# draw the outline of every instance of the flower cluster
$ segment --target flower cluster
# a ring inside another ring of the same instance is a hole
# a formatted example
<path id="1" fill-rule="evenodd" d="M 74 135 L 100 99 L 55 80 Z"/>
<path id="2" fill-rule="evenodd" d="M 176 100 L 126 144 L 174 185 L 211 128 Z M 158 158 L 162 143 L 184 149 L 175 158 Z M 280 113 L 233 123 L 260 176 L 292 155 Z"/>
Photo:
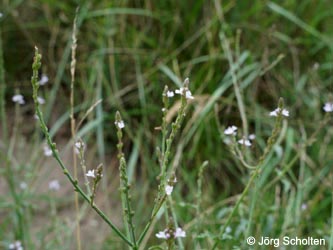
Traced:
<path id="1" fill-rule="evenodd" d="M 79 140 L 76 142 L 75 141 L 74 147 L 75 153 L 78 154 L 79 154 L 84 151 L 85 147 L 85 145 L 83 141 Z"/>
<path id="2" fill-rule="evenodd" d="M 166 195 L 170 196 L 172 194 L 175 183 L 176 185 L 177 179 L 178 178 L 174 177 L 173 180 L 168 179 L 167 183 L 168 181 L 168 183 L 165 187 L 165 191 Z"/>
<path id="3" fill-rule="evenodd" d="M 23 95 L 19 94 L 17 94 L 12 97 L 12 101 L 21 105 L 23 105 L 25 104 L 25 100 Z M 49 80 L 50 79 L 46 76 L 48 75 L 43 74 L 41 77 L 40 82 L 39 80 L 39 85 L 45 85 Z M 39 96 L 37 98 L 38 103 L 41 105 L 45 104 L 45 99 Z"/>
<path id="4" fill-rule="evenodd" d="M 249 139 L 243 139 L 245 138 L 238 140 L 238 142 L 239 144 L 244 145 L 248 147 L 250 147 L 252 145 L 251 140 L 254 140 L 256 135 L 252 134 L 250 136 L 249 134 Z M 236 136 L 238 128 L 235 126 L 233 125 L 228 127 L 224 130 L 224 134 L 228 136 L 233 135 L 231 136 Z M 230 140 L 226 140 L 226 143 L 229 144 L 232 142 Z"/>
<path id="5" fill-rule="evenodd" d="M 276 108 L 276 109 L 268 114 L 271 116 L 277 117 L 280 112 L 282 114 L 282 116 L 289 117 L 289 111 L 285 109 Z"/>
<path id="6" fill-rule="evenodd" d="M 9 250 L 22 250 L 24 249 L 21 242 L 19 241 L 15 241 L 15 242 L 10 244 L 9 246 Z"/>
<path id="7" fill-rule="evenodd" d="M 96 178 L 95 172 L 94 168 L 93 170 L 88 170 L 88 172 L 86 174 L 87 177 Z"/>
<path id="8" fill-rule="evenodd" d="M 181 95 L 185 96 L 186 99 L 194 99 L 194 98 L 190 90 L 186 87 L 182 87 L 178 89 L 177 89 L 174 91 L 172 91 L 168 90 L 167 92 L 162 95 L 165 96 L 169 98 L 175 97 L 174 96 L 175 93 Z M 189 80 L 187 77 L 184 82 L 189 82 Z"/>
<path id="9" fill-rule="evenodd" d="M 123 120 L 118 120 L 120 121 L 115 121 L 115 125 L 116 125 L 118 129 L 123 129 L 125 126 L 125 124 Z"/>
<path id="10" fill-rule="evenodd" d="M 186 237 L 186 233 L 182 228 L 178 227 L 176 230 L 169 228 L 168 228 L 163 231 L 158 232 L 156 235 L 157 238 L 161 239 L 165 239 L 167 240 L 173 238 L 182 238 Z"/>
<path id="11" fill-rule="evenodd" d="M 12 97 L 12 101 L 21 105 L 25 104 L 25 102 L 24 98 L 21 94 L 17 94 Z"/>

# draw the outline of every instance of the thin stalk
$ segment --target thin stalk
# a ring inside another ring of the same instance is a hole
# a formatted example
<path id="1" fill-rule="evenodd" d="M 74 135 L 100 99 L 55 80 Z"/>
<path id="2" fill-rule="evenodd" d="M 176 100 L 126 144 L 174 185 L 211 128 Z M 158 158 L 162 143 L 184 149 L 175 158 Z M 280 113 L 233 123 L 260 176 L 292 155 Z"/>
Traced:
<path id="1" fill-rule="evenodd" d="M 76 35 L 76 27 L 78 8 L 76 14 L 73 24 L 72 45 L 71 66 L 70 71 L 71 75 L 70 96 L 70 119 L 71 131 L 72 141 L 75 142 L 76 140 L 76 136 L 75 123 L 76 123 L 74 115 L 74 85 L 75 79 L 76 57 L 77 40 Z M 79 204 L 79 197 L 77 192 L 75 192 L 74 197 L 76 217 L 76 234 L 77 250 L 81 250 L 81 238 Z M 74 173 L 74 179 L 76 180 L 78 179 L 77 162 L 75 143 L 73 143 L 72 150 L 73 165 Z"/>
<path id="2" fill-rule="evenodd" d="M 134 212 L 131 205 L 131 197 L 129 192 L 130 188 L 127 171 L 127 165 L 122 148 L 123 148 L 122 135 L 123 137 L 122 130 L 125 126 L 122 120 L 119 112 L 116 113 L 116 122 L 118 142 L 117 146 L 118 150 L 118 157 L 120 164 L 119 163 L 120 183 L 120 187 L 122 204 L 124 225 L 126 225 L 127 234 L 129 234 L 133 244 L 133 250 L 138 248 L 136 241 L 135 232 L 133 221 Z"/>
<path id="3" fill-rule="evenodd" d="M 61 168 L 63 172 L 70 182 L 74 188 L 74 191 L 78 192 L 83 199 L 90 204 L 91 200 L 89 196 L 82 190 L 78 183 L 69 172 L 67 167 L 65 166 L 60 157 L 57 149 L 51 138 L 44 120 L 43 115 L 40 109 L 39 103 L 37 99 L 39 85 L 38 82 L 38 71 L 41 66 L 41 54 L 39 54 L 37 46 L 35 49 L 35 55 L 33 65 L 32 67 L 33 71 L 33 75 L 31 80 L 33 89 L 33 98 L 37 115 L 40 123 L 41 129 L 45 136 L 48 144 L 51 150 L 52 150 L 53 156 Z M 104 222 L 108 224 L 113 231 L 127 244 L 132 247 L 133 245 L 130 240 L 128 240 L 126 236 L 116 227 L 104 213 L 93 203 L 91 206 L 94 211 L 101 217 Z"/>
<path id="4" fill-rule="evenodd" d="M 162 128 L 163 137 L 162 142 L 162 148 L 165 148 L 165 151 L 162 151 L 162 155 L 160 181 L 157 197 L 155 200 L 155 204 L 152 211 L 152 214 L 142 233 L 139 238 L 138 243 L 139 244 L 141 243 L 153 222 L 157 213 L 164 203 L 165 201 L 165 195 L 164 188 L 166 183 L 167 167 L 169 162 L 169 158 L 171 151 L 171 146 L 174 139 L 176 135 L 180 128 L 185 116 L 185 112 L 187 107 L 187 100 L 186 96 L 189 89 L 189 80 L 187 77 L 184 82 L 184 87 L 180 90 L 182 91 L 181 96 L 181 106 L 178 112 L 177 116 L 176 121 L 172 123 L 171 127 L 171 131 L 169 137 L 165 140 L 166 133 L 167 127 L 166 121 L 163 115 Z M 168 107 L 167 94 L 168 89 L 166 87 L 164 90 L 164 94 L 163 98 L 164 106 Z"/>
<path id="5" fill-rule="evenodd" d="M 5 112 L 5 94 L 6 90 L 5 79 L 5 75 L 4 66 L 3 55 L 2 40 L 1 25 L 0 27 L 0 119 L 2 123 L 2 137 L 4 141 L 4 145 L 6 145 L 7 141 L 7 124 Z"/>

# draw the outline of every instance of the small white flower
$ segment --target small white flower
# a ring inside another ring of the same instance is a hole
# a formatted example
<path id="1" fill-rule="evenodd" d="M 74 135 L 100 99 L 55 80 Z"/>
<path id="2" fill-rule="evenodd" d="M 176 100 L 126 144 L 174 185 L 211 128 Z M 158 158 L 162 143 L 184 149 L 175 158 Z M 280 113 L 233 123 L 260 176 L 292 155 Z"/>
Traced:
<path id="1" fill-rule="evenodd" d="M 14 95 L 12 98 L 13 103 L 14 102 L 22 105 L 26 103 L 25 102 L 24 97 L 20 94 L 16 94 L 18 95 Z"/>
<path id="2" fill-rule="evenodd" d="M 231 134 L 236 135 L 237 127 L 233 125 L 234 126 L 229 126 L 226 130 L 225 128 L 224 134 L 227 135 L 233 135 Z"/>
<path id="3" fill-rule="evenodd" d="M 186 237 L 186 232 L 179 227 L 178 227 L 175 232 L 174 235 L 175 238 L 182 238 Z"/>
<path id="4" fill-rule="evenodd" d="M 229 225 L 225 230 L 227 234 L 231 233 L 232 231 L 232 229 Z"/>
<path id="5" fill-rule="evenodd" d="M 3 13 L 0 12 L 0 18 L 4 17 L 3 16 Z"/>
<path id="6" fill-rule="evenodd" d="M 255 140 L 256 136 L 255 134 L 250 134 L 249 136 L 249 140 Z"/>
<path id="7" fill-rule="evenodd" d="M 44 155 L 44 156 L 48 157 L 52 156 L 52 151 L 48 145 L 46 145 L 43 147 Z"/>
<path id="8" fill-rule="evenodd" d="M 190 90 L 186 89 L 185 94 L 186 99 L 194 99 Z M 178 94 L 183 95 L 184 89 L 182 86 L 180 89 L 175 90 L 175 93 Z"/>
<path id="9" fill-rule="evenodd" d="M 84 145 L 82 141 L 78 141 L 75 143 L 75 147 L 78 149 L 80 149 L 84 147 Z"/>
<path id="10" fill-rule="evenodd" d="M 158 232 L 160 233 L 155 234 L 157 238 L 164 239 L 169 239 L 170 238 L 170 234 L 165 231 L 167 230 L 163 231 Z"/>
<path id="11" fill-rule="evenodd" d="M 45 104 L 45 99 L 41 97 L 38 96 L 37 99 L 38 103 L 42 105 Z"/>
<path id="12" fill-rule="evenodd" d="M 25 182 L 21 182 L 20 185 L 20 189 L 25 190 L 27 188 L 27 184 Z"/>
<path id="13" fill-rule="evenodd" d="M 170 98 L 174 96 L 174 92 L 172 91 L 167 91 L 166 96 Z"/>
<path id="14" fill-rule="evenodd" d="M 161 111 L 164 112 L 166 111 L 166 108 L 162 108 Z"/>
<path id="15" fill-rule="evenodd" d="M 167 185 L 166 184 L 165 191 L 168 196 L 170 196 L 173 191 L 173 186 Z"/>
<path id="16" fill-rule="evenodd" d="M 326 103 L 325 104 L 323 108 L 324 111 L 327 112 L 333 112 L 333 103 L 328 102 Z"/>
<path id="17" fill-rule="evenodd" d="M 74 146 L 76 147 L 74 149 L 76 154 L 80 154 L 81 150 L 84 150 L 85 146 L 85 144 L 80 140 L 76 142 L 75 142 Z"/>
<path id="18" fill-rule="evenodd" d="M 125 124 L 123 120 L 119 120 L 121 121 L 116 121 L 115 124 L 118 128 L 119 129 L 123 129 L 125 126 Z"/>
<path id="19" fill-rule="evenodd" d="M 303 210 L 303 211 L 307 209 L 307 204 L 305 203 L 304 202 L 301 206 L 301 210 Z"/>
<path id="20" fill-rule="evenodd" d="M 281 112 L 282 114 L 283 116 L 288 117 L 289 117 L 289 111 L 285 109 L 284 109 L 281 111 L 280 108 L 278 108 L 268 114 L 271 116 L 275 116 L 274 117 L 278 116 L 278 113 Z"/>
<path id="21" fill-rule="evenodd" d="M 251 140 L 240 139 L 242 140 L 238 140 L 238 143 L 246 146 L 249 147 L 252 145 L 250 141 Z"/>
<path id="22" fill-rule="evenodd" d="M 48 76 L 44 74 L 43 73 L 39 82 L 40 85 L 42 86 L 46 84 L 49 80 Z"/>
<path id="23" fill-rule="evenodd" d="M 52 155 L 52 151 L 49 146 L 45 145 L 43 149 L 44 153 L 44 155 L 48 157 Z"/>
<path id="24" fill-rule="evenodd" d="M 86 174 L 87 177 L 96 178 L 95 174 L 95 170 L 88 170 L 88 172 Z"/>
<path id="25" fill-rule="evenodd" d="M 50 190 L 56 191 L 60 189 L 60 184 L 58 180 L 54 180 L 50 181 L 48 186 Z"/>
<path id="26" fill-rule="evenodd" d="M 282 110 L 282 115 L 286 117 L 289 117 L 289 111 L 285 109 Z"/>

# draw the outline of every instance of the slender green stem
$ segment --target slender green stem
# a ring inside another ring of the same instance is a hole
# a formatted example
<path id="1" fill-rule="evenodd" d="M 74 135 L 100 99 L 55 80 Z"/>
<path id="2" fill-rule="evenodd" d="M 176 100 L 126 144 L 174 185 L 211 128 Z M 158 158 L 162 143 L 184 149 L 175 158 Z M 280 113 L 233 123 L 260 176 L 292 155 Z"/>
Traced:
<path id="1" fill-rule="evenodd" d="M 149 220 L 140 236 L 138 240 L 138 245 L 140 245 L 149 229 L 155 218 L 158 212 L 164 203 L 166 199 L 166 195 L 164 195 L 160 202 L 155 206 L 152 212 L 152 214 Z"/>
<path id="2" fill-rule="evenodd" d="M 75 142 L 76 138 L 76 132 L 75 127 L 76 121 L 74 115 L 74 86 L 75 80 L 76 58 L 76 47 L 77 49 L 76 27 L 78 11 L 78 8 L 76 11 L 76 15 L 73 23 L 72 46 L 71 66 L 70 70 L 71 74 L 70 97 L 70 123 L 72 140 Z M 81 233 L 80 224 L 79 203 L 79 199 L 78 194 L 79 193 L 75 192 L 74 199 L 76 215 L 76 234 L 77 250 L 81 250 Z M 74 172 L 74 177 L 76 181 L 78 178 L 77 164 L 77 160 L 75 146 L 73 144 L 72 149 L 73 166 Z"/>
<path id="3" fill-rule="evenodd" d="M 279 110 L 278 114 L 272 134 L 267 141 L 267 145 L 261 157 L 260 157 L 255 169 L 252 173 L 252 175 L 249 180 L 245 188 L 236 203 L 223 226 L 212 248 L 212 250 L 216 249 L 218 245 L 221 241 L 221 237 L 222 237 L 225 230 L 229 225 L 231 221 L 232 218 L 238 209 L 239 206 L 244 198 L 247 194 L 254 181 L 261 172 L 262 167 L 266 164 L 264 164 L 275 143 L 281 129 L 282 119 L 282 112 L 284 105 L 283 99 L 281 98 L 280 98 L 278 106 Z"/>
<path id="4" fill-rule="evenodd" d="M 117 110 L 116 117 L 116 122 L 118 142 L 117 146 L 118 150 L 119 167 L 120 179 L 120 187 L 122 204 L 123 214 L 124 218 L 123 219 L 126 226 L 127 234 L 129 234 L 133 244 L 133 249 L 137 249 L 137 246 L 135 233 L 135 229 L 133 221 L 134 212 L 131 205 L 131 197 L 129 192 L 130 188 L 127 171 L 127 165 L 122 148 L 123 148 L 122 135 L 123 135 L 122 130 L 125 125 L 121 118 L 120 114 Z"/>
<path id="5" fill-rule="evenodd" d="M 1 25 L 0 28 L 0 119 L 2 123 L 2 135 L 4 142 L 5 146 L 7 142 L 7 123 L 5 113 L 5 93 L 6 89 L 5 80 L 5 74 L 3 57 L 2 38 L 1 29 Z"/>
<path id="6" fill-rule="evenodd" d="M 39 84 L 38 83 L 38 71 L 41 66 L 41 54 L 38 53 L 38 49 L 36 46 L 35 51 L 34 62 L 32 67 L 33 69 L 33 75 L 31 80 L 33 89 L 33 98 L 37 115 L 39 120 L 42 131 L 44 133 L 47 142 L 51 150 L 52 150 L 53 156 L 56 160 L 66 176 L 70 182 L 73 186 L 75 191 L 78 192 L 83 199 L 90 204 L 90 198 L 80 187 L 77 182 L 69 172 L 68 169 L 61 160 L 57 149 L 55 143 L 53 143 L 48 131 L 48 129 L 45 123 L 42 112 L 41 112 L 37 98 Z M 132 242 L 128 240 L 126 236 L 119 230 L 101 210 L 94 204 L 90 205 L 96 213 L 102 218 L 119 237 L 130 246 L 133 246 Z"/>
<path id="7" fill-rule="evenodd" d="M 155 200 L 155 204 L 152 211 L 152 214 L 142 233 L 139 238 L 138 243 L 139 244 L 141 243 L 153 222 L 157 213 L 165 202 L 165 195 L 164 188 L 166 184 L 167 178 L 167 167 L 169 162 L 169 158 L 171 151 L 171 146 L 174 139 L 178 131 L 179 130 L 184 119 L 187 106 L 186 92 L 189 91 L 189 80 L 187 77 L 184 82 L 184 85 L 182 89 L 181 98 L 181 106 L 178 112 L 177 116 L 176 121 L 172 123 L 171 127 L 171 131 L 169 137 L 164 142 L 167 132 L 167 126 L 166 121 L 163 115 L 162 128 L 163 137 L 162 144 L 162 149 L 166 148 L 165 151 L 162 151 L 162 155 L 160 181 L 157 197 Z M 166 108 L 168 105 L 167 94 L 168 88 L 167 90 L 167 86 L 164 90 L 163 101 Z M 167 144 L 164 146 L 164 143 Z"/>

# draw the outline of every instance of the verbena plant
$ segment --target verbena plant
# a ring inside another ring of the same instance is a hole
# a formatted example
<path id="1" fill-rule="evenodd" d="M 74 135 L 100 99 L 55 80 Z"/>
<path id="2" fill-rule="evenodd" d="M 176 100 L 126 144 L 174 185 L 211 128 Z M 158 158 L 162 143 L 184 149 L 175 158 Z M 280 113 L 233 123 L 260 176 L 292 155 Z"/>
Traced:
<path id="1" fill-rule="evenodd" d="M 95 169 L 87 171 L 84 162 L 84 154 L 85 146 L 83 142 L 77 138 L 76 142 L 73 146 L 77 150 L 85 177 L 92 178 L 92 185 L 86 179 L 87 191 L 83 191 L 82 184 L 70 172 L 60 157 L 55 144 L 52 140 L 41 111 L 38 99 L 38 90 L 39 86 L 38 71 L 41 66 L 41 60 L 42 56 L 35 47 L 35 54 L 32 68 L 33 72 L 32 80 L 33 96 L 37 116 L 42 130 L 54 157 L 70 182 L 73 186 L 75 191 L 80 195 L 112 230 L 121 239 L 133 250 L 142 249 L 144 243 L 145 245 L 148 230 L 153 226 L 157 215 L 163 207 L 167 222 L 166 229 L 156 234 L 156 237 L 164 240 L 168 249 L 174 249 L 176 241 L 179 248 L 183 249 L 182 237 L 186 237 L 186 232 L 179 226 L 172 207 L 172 199 L 171 195 L 174 187 L 177 181 L 176 174 L 176 169 L 170 167 L 171 150 L 176 134 L 180 129 L 184 119 L 189 100 L 194 98 L 189 89 L 189 79 L 185 79 L 183 87 L 175 91 L 169 90 L 166 85 L 162 95 L 164 104 L 162 110 L 163 115 L 162 122 L 160 129 L 162 133 L 162 144 L 159 148 L 158 153 L 158 158 L 160 166 L 159 184 L 157 188 L 157 194 L 151 209 L 151 215 L 142 231 L 139 233 L 133 221 L 134 213 L 130 191 L 131 186 L 128 179 L 126 158 L 123 152 L 123 128 L 126 126 L 119 112 L 116 113 L 115 119 L 118 141 L 117 147 L 118 151 L 120 181 L 121 201 L 123 213 L 123 220 L 125 232 L 122 232 L 98 206 L 94 201 L 98 192 L 97 188 L 99 183 L 103 177 L 103 168 L 101 164 Z M 277 109 L 271 112 L 271 116 L 276 116 L 276 122 L 272 134 L 267 141 L 267 145 L 262 155 L 254 166 L 246 162 L 246 156 L 244 148 L 251 145 L 250 140 L 243 136 L 238 142 L 236 136 L 237 129 L 234 125 L 224 130 L 224 134 L 229 140 L 230 150 L 251 173 L 250 177 L 244 189 L 227 218 L 220 231 L 215 237 L 214 244 L 212 244 L 212 249 L 217 249 L 220 243 L 224 240 L 223 236 L 238 208 L 252 186 L 262 172 L 271 151 L 276 142 L 279 142 L 278 138 L 283 121 L 283 117 L 289 117 L 289 112 L 284 107 L 283 101 L 281 98 Z M 175 93 L 180 95 L 180 104 L 175 121 L 168 125 L 166 116 L 169 108 L 169 99 L 175 95 Z M 200 206 L 200 202 L 201 178 L 198 178 L 198 184 L 199 185 L 197 210 Z M 202 169 L 208 164 L 204 164 L 198 176 L 202 176 Z M 150 249 L 158 249 L 161 247 L 155 246 Z"/>

